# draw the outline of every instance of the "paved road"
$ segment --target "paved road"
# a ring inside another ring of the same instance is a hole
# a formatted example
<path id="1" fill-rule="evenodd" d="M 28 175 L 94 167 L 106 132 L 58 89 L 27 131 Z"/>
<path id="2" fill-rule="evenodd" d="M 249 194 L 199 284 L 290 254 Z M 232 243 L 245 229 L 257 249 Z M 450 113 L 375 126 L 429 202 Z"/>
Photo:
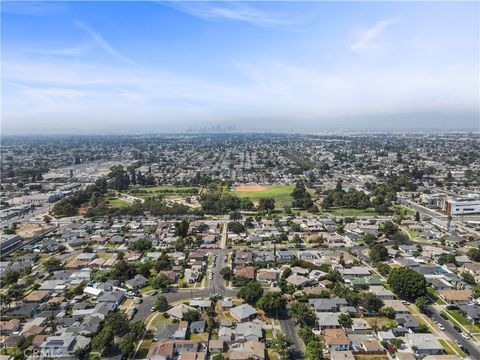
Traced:
<path id="1" fill-rule="evenodd" d="M 284 314 L 282 319 L 279 319 L 282 333 L 287 336 L 293 340 L 293 348 L 291 352 L 291 358 L 300 360 L 304 358 L 303 356 L 305 348 L 304 349 L 304 344 L 298 334 L 298 329 L 295 324 L 294 320 L 287 315 L 289 314 Z"/>
<path id="2" fill-rule="evenodd" d="M 435 307 L 430 305 L 428 308 L 435 314 L 432 318 L 436 320 L 442 324 L 445 328 L 445 332 L 450 339 L 456 340 L 462 344 L 470 353 L 470 359 L 480 359 L 480 350 L 478 346 L 473 344 L 471 341 L 467 340 L 461 336 L 461 334 L 454 329 L 452 323 L 449 321 L 444 319 L 440 316 L 439 312 Z"/>
<path id="3" fill-rule="evenodd" d="M 175 292 L 168 292 L 161 295 L 164 295 L 169 303 L 185 300 L 189 300 L 193 298 L 200 297 L 204 298 L 213 296 L 214 293 L 218 293 L 225 297 L 233 297 L 236 295 L 236 291 L 231 289 L 226 288 L 223 278 L 220 274 L 220 271 L 225 265 L 224 259 L 229 250 L 225 249 L 213 249 L 208 252 L 217 254 L 217 260 L 216 265 L 213 270 L 214 275 L 207 288 L 199 289 L 179 289 Z M 152 296 L 144 295 L 142 304 L 136 305 L 138 310 L 132 321 L 144 321 L 151 312 L 151 309 L 158 295 Z"/>

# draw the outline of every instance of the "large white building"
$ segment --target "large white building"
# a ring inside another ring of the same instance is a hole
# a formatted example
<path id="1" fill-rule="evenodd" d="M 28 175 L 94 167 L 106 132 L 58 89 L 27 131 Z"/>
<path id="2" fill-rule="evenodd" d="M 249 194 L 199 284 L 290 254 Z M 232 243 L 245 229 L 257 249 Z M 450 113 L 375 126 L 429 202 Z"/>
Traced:
<path id="1" fill-rule="evenodd" d="M 455 215 L 459 215 L 480 214 L 480 195 L 476 194 L 460 197 L 452 197 L 447 200 L 446 206 L 446 210 L 447 214 L 454 216 Z"/>

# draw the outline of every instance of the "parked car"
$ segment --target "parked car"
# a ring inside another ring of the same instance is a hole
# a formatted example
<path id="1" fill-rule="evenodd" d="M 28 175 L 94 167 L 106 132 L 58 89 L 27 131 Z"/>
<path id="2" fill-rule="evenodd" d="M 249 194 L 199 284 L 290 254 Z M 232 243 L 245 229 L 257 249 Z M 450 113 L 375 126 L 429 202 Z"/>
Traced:
<path id="1" fill-rule="evenodd" d="M 445 331 L 445 327 L 443 325 L 439 324 L 438 325 L 438 326 L 441 331 Z"/>
<path id="2" fill-rule="evenodd" d="M 468 340 L 470 339 L 470 336 L 466 333 L 462 333 L 462 337 L 463 337 Z"/>
<path id="3" fill-rule="evenodd" d="M 456 325 L 453 326 L 453 327 L 457 332 L 462 333 L 462 332 L 461 328 Z"/>

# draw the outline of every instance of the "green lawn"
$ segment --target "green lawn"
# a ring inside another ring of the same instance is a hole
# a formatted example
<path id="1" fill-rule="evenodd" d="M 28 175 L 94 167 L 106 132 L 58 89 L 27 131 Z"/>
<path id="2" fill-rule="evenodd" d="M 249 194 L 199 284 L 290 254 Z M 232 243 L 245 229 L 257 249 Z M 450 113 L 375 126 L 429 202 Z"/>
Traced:
<path id="1" fill-rule="evenodd" d="M 439 343 L 441 344 L 445 351 L 447 355 L 456 355 L 454 351 L 448 346 L 445 340 L 441 339 L 438 339 Z"/>
<path id="2" fill-rule="evenodd" d="M 118 198 L 112 198 L 108 200 L 108 201 L 113 208 L 123 208 L 128 207 L 132 205 L 132 203 Z"/>
<path id="3" fill-rule="evenodd" d="M 403 215 L 408 216 L 415 216 L 416 212 L 413 210 L 409 208 L 407 208 L 401 205 L 398 205 L 394 207 L 397 209 L 401 209 L 403 214 Z"/>
<path id="4" fill-rule="evenodd" d="M 448 342 L 455 350 L 461 357 L 466 357 L 466 356 L 462 350 L 451 340 L 448 340 Z"/>
<path id="5" fill-rule="evenodd" d="M 191 333 L 190 338 L 190 340 L 203 341 L 207 341 L 208 339 L 208 333 L 206 332 L 202 333 Z"/>
<path id="6" fill-rule="evenodd" d="M 195 187 L 188 187 L 166 186 L 155 186 L 153 187 L 138 187 L 130 188 L 129 191 L 132 195 L 139 194 L 191 194 L 193 195 L 198 194 L 199 188 Z"/>
<path id="7" fill-rule="evenodd" d="M 264 190 L 260 191 L 254 191 L 238 192 L 234 191 L 230 192 L 231 194 L 241 198 L 247 198 L 254 202 L 258 201 L 265 198 L 275 198 L 275 204 L 277 209 L 283 209 L 284 206 L 290 206 L 292 202 L 291 194 L 294 188 L 294 185 L 273 185 Z"/>
<path id="8" fill-rule="evenodd" d="M 448 314 L 452 316 L 455 320 L 469 330 L 471 322 L 466 318 L 457 310 L 446 310 Z M 480 327 L 476 325 L 473 325 L 472 327 L 472 331 L 474 332 L 478 332 L 480 331 Z"/>
<path id="9" fill-rule="evenodd" d="M 170 318 L 167 318 L 162 315 L 164 314 L 158 314 L 154 319 L 151 324 L 149 329 L 156 329 L 159 325 L 164 324 L 171 324 L 172 322 Z M 150 320 L 150 318 L 148 317 L 146 318 Z"/>
<path id="10" fill-rule="evenodd" d="M 445 305 L 445 303 L 438 295 L 437 291 L 434 289 L 430 287 L 428 287 L 427 290 L 428 295 L 436 304 L 441 305 Z"/>
<path id="11" fill-rule="evenodd" d="M 378 212 L 373 209 L 366 209 L 344 208 L 339 208 L 337 209 L 332 209 L 326 212 L 326 213 L 330 214 L 334 216 L 347 216 L 351 217 L 368 216 L 376 216 L 380 215 Z"/>
<path id="12" fill-rule="evenodd" d="M 141 344 L 139 349 L 137 353 L 136 354 L 135 359 L 144 359 L 146 358 L 150 347 L 153 341 L 153 336 L 151 335 L 147 335 Z"/>
<path id="13" fill-rule="evenodd" d="M 153 287 L 150 285 L 149 285 L 145 287 L 141 289 L 140 288 L 140 292 L 143 294 L 149 292 L 153 290 Z"/>

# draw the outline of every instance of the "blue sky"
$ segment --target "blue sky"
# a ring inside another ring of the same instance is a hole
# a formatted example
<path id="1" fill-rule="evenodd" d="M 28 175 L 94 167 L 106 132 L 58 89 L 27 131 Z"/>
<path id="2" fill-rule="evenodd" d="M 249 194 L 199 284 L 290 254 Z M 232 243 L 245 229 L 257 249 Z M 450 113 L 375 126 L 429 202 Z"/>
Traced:
<path id="1" fill-rule="evenodd" d="M 235 124 L 238 129 L 260 129 L 319 130 L 340 127 L 389 129 L 403 124 L 426 127 L 479 127 L 479 2 L 407 2 L 110 2 L 2 2 L 2 129 L 4 133 L 113 132 L 175 131 L 212 124 Z"/>

